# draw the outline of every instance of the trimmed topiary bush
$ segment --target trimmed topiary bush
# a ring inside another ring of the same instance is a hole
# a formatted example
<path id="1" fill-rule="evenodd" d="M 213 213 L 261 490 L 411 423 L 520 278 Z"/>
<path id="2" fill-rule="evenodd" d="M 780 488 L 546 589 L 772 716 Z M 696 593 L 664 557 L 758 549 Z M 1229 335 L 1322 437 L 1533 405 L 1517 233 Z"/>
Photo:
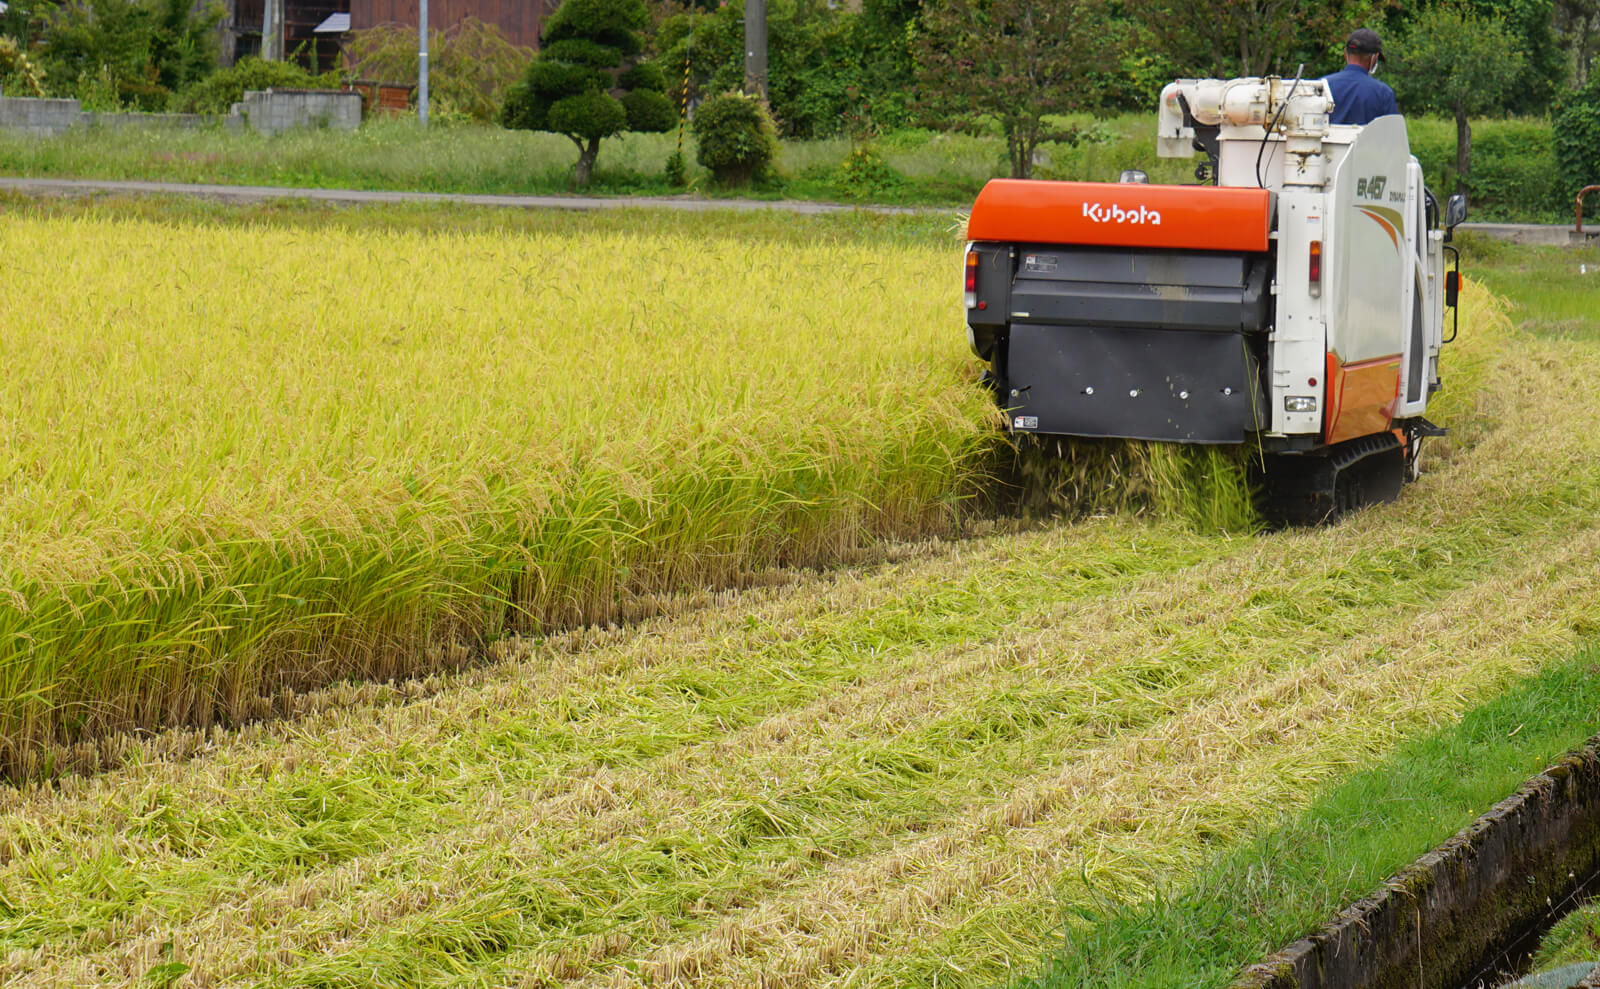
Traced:
<path id="1" fill-rule="evenodd" d="M 529 65 L 521 81 L 509 91 L 500 114 L 504 127 L 546 131 L 566 135 L 580 150 L 574 170 L 574 185 L 588 185 L 602 139 L 627 131 L 661 132 L 670 129 L 677 118 L 656 83 L 665 81 L 661 70 L 634 61 L 643 47 L 642 31 L 649 26 L 649 15 L 643 0 L 565 0 L 546 25 L 543 49 Z"/>
<path id="2" fill-rule="evenodd" d="M 763 174 L 778 151 L 776 128 L 764 103 L 757 98 L 734 92 L 707 99 L 696 109 L 693 126 L 698 145 L 697 160 L 710 170 L 718 183 L 726 185 L 744 185 Z"/>
<path id="3" fill-rule="evenodd" d="M 626 90 L 646 90 L 664 94 L 667 90 L 667 79 L 661 67 L 653 62 L 638 63 L 619 77 L 619 84 Z"/>
<path id="4" fill-rule="evenodd" d="M 676 123 L 678 114 L 669 100 L 661 93 L 649 90 L 635 90 L 625 94 L 620 101 L 626 113 L 627 129 L 631 131 L 662 132 L 670 130 Z"/>

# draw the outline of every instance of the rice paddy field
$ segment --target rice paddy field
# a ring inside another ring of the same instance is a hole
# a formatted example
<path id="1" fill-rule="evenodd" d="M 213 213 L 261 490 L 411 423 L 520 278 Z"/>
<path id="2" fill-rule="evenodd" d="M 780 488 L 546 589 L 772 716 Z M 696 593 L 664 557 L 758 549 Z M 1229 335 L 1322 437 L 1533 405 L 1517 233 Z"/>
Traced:
<path id="1" fill-rule="evenodd" d="M 12 205 L 0 228 L 15 273 L 0 343 L 0 525 L 5 584 L 0 694 L 12 785 L 0 790 L 0 981 L 9 986 L 777 986 L 1218 985 L 1504 795 L 1367 794 L 1339 831 L 1293 829 L 1343 786 L 1466 724 L 1498 748 L 1444 748 L 1439 779 L 1526 772 L 1596 729 L 1600 616 L 1600 448 L 1597 339 L 1575 322 L 1558 335 L 1524 332 L 1503 300 L 1470 286 L 1437 414 L 1453 430 L 1400 501 L 1321 529 L 1273 532 L 1105 501 L 1075 518 L 985 521 L 979 506 L 995 442 L 956 315 L 957 232 L 927 219 L 500 215 L 118 205 Z M 1221 915 L 1245 933 L 1221 948 L 1109 922 L 1207 882 L 1224 860 L 1244 862 L 1253 889 Z M 1402 844 L 1340 860 L 1390 807 L 1435 810 Z M 1288 859 L 1327 862 L 1288 912 L 1263 866 Z"/>

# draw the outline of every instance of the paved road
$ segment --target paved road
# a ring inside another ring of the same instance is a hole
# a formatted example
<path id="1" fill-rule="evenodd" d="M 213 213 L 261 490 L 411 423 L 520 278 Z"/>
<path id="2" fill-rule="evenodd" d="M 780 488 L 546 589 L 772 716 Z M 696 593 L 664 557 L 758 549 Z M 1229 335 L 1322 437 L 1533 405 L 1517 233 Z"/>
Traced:
<path id="1" fill-rule="evenodd" d="M 708 199 L 689 197 L 614 197 L 452 194 L 442 193 L 224 185 L 164 182 L 0 177 L 0 189 L 40 196 L 137 195 L 152 194 L 190 196 L 234 203 L 258 203 L 272 200 L 299 199 L 348 205 L 418 202 L 517 208 L 582 210 L 616 208 L 646 208 L 691 211 L 726 210 L 781 210 L 804 215 L 857 211 L 885 214 L 949 213 L 954 210 L 922 207 L 863 206 L 788 200 Z"/>

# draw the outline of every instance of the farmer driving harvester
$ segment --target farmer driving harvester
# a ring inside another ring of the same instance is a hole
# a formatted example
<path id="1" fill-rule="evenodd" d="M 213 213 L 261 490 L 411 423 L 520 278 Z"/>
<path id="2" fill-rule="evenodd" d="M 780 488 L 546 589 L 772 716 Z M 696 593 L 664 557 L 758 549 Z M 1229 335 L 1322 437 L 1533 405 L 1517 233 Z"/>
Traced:
<path id="1" fill-rule="evenodd" d="M 1343 70 L 1325 77 L 1335 105 L 1329 119 L 1330 124 L 1366 125 L 1379 117 L 1399 113 L 1395 94 L 1391 88 L 1373 77 L 1378 63 L 1384 60 L 1379 35 L 1370 29 L 1362 28 L 1350 34 L 1345 46 L 1346 64 Z"/>

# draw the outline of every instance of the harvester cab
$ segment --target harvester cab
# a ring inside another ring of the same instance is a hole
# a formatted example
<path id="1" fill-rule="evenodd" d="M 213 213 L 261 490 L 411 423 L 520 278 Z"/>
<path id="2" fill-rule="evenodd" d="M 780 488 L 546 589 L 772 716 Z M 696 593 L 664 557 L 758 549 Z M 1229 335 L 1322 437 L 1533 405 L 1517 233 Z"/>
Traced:
<path id="1" fill-rule="evenodd" d="M 1438 387 L 1445 307 L 1454 305 L 1457 273 L 1444 270 L 1448 236 L 1397 115 L 1362 126 L 1328 124 L 1332 98 L 1322 80 L 1179 80 L 1162 91 L 1157 152 L 1165 158 L 1206 153 L 1199 185 L 1153 185 L 1136 172 L 1115 183 L 993 180 L 980 193 L 969 215 L 964 302 L 971 348 L 983 360 L 1010 429 L 1018 434 L 1213 444 L 1247 444 L 1259 454 L 1265 515 L 1279 522 L 1315 523 L 1367 502 L 1394 499 L 1414 472 L 1419 443 L 1440 431 L 1423 417 Z M 1453 198 L 1446 211 L 1451 227 L 1464 216 L 1465 201 Z"/>

